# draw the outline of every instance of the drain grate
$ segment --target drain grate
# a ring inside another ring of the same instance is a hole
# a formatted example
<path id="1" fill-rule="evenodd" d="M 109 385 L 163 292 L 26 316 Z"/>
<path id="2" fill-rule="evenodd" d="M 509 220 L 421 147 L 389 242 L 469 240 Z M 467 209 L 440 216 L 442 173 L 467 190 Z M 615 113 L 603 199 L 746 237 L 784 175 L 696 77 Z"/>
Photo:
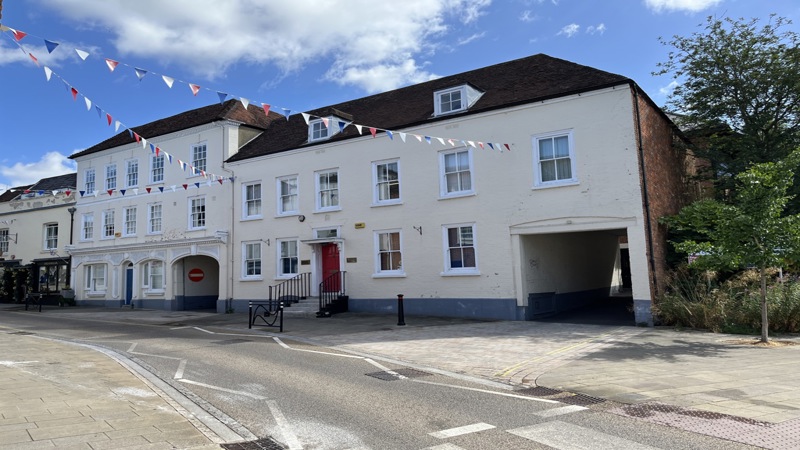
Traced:
<path id="1" fill-rule="evenodd" d="M 395 381 L 400 379 L 394 374 L 386 371 L 381 371 L 379 372 L 374 372 L 365 374 L 365 375 L 385 381 Z"/>
<path id="2" fill-rule="evenodd" d="M 568 404 L 573 405 L 583 406 L 588 405 L 592 405 L 604 403 L 607 400 L 600 398 L 594 397 L 582 394 L 575 394 L 564 397 L 558 398 L 558 401 Z"/>
<path id="3" fill-rule="evenodd" d="M 404 368 L 402 369 L 398 369 L 394 371 L 398 374 L 404 376 L 408 378 L 418 378 L 427 376 L 431 376 L 432 374 L 422 371 L 416 369 L 408 368 Z"/>
<path id="4" fill-rule="evenodd" d="M 547 397 L 561 394 L 565 391 L 539 386 L 534 387 L 518 390 L 513 393 L 527 396 L 540 397 Z"/>
<path id="5" fill-rule="evenodd" d="M 392 371 L 386 371 L 367 373 L 366 375 L 385 381 L 394 381 L 402 379 L 401 377 L 410 378 L 418 378 L 426 376 L 431 376 L 432 374 L 415 369 L 407 368 L 399 369 Z"/>
<path id="6" fill-rule="evenodd" d="M 225 444 L 221 444 L 221 447 L 228 450 L 285 450 L 285 447 L 270 437 L 265 437 L 257 440 L 237 443 Z"/>

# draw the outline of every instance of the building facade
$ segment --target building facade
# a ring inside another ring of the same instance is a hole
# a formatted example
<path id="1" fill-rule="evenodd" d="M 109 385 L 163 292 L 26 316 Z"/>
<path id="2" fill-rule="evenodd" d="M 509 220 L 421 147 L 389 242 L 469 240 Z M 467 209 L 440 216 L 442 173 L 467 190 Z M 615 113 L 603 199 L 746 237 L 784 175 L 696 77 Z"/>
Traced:
<path id="1" fill-rule="evenodd" d="M 66 250 L 69 245 L 75 210 L 76 198 L 75 185 L 77 176 L 73 173 L 43 179 L 32 185 L 12 188 L 0 195 L 0 270 L 25 267 L 31 272 L 28 291 L 54 294 L 65 288 L 70 286 L 69 255 Z M 24 294 L 21 290 L 10 288 L 4 297 L 8 300 L 22 301 Z"/>
<path id="2" fill-rule="evenodd" d="M 170 154 L 198 167 L 197 146 L 205 148 L 207 177 L 164 165 L 164 181 L 152 179 L 159 157 L 127 133 L 73 156 L 78 163 L 78 188 L 93 194 L 77 199 L 80 222 L 77 243 L 70 249 L 74 259 L 73 276 L 84 284 L 78 298 L 87 303 L 128 304 L 174 309 L 215 306 L 218 311 L 246 308 L 246 301 L 264 299 L 270 287 L 300 276 L 310 277 L 311 295 L 323 294 L 322 282 L 335 276 L 337 292 L 348 295 L 350 311 L 394 312 L 398 293 L 404 296 L 406 313 L 511 320 L 528 320 L 572 308 L 625 289 L 632 293 L 637 323 L 653 323 L 649 308 L 665 272 L 665 236 L 657 218 L 677 211 L 684 202 L 684 155 L 674 143 L 680 137 L 674 125 L 629 78 L 543 55 L 536 55 L 287 117 L 250 108 L 248 121 L 214 120 L 182 127 L 189 112 L 135 129 Z M 227 102 L 229 110 L 245 111 L 240 102 Z M 131 165 L 138 168 L 138 179 L 129 184 Z M 123 182 L 128 193 L 120 195 Z"/>

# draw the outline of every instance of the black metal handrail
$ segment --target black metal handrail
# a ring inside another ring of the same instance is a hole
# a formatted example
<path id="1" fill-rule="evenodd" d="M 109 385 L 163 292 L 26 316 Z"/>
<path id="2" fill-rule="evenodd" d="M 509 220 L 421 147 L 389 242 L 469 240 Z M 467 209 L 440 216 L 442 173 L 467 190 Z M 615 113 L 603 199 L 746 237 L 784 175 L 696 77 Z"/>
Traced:
<path id="1" fill-rule="evenodd" d="M 284 305 L 282 301 L 274 300 L 268 300 L 264 301 L 249 301 L 249 329 L 256 325 L 260 325 L 270 327 L 278 327 L 280 332 L 283 332 L 283 311 Z M 256 319 L 260 319 L 264 323 L 255 324 Z"/>
<path id="2" fill-rule="evenodd" d="M 294 277 L 284 281 L 276 285 L 269 286 L 269 295 L 268 300 L 275 300 L 282 301 L 287 308 L 290 304 L 299 302 L 299 300 L 307 298 L 311 293 L 311 273 L 301 273 Z"/>
<path id="3" fill-rule="evenodd" d="M 319 285 L 319 310 L 318 314 L 331 311 L 331 307 L 335 301 L 346 293 L 346 271 L 338 271 L 325 278 Z"/>

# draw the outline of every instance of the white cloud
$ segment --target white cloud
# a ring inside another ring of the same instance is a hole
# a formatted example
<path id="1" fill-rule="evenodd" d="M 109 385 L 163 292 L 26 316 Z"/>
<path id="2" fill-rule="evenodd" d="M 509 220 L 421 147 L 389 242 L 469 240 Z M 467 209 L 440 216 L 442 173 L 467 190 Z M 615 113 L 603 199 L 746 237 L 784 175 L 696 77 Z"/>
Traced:
<path id="1" fill-rule="evenodd" d="M 587 33 L 592 35 L 597 33 L 598 34 L 602 35 L 606 31 L 606 27 L 604 23 L 602 23 L 596 26 L 591 26 L 587 27 L 586 32 Z"/>
<path id="2" fill-rule="evenodd" d="M 525 10 L 520 16 L 519 19 L 520 21 L 528 23 L 538 20 L 538 16 L 536 16 L 533 12 L 529 10 Z"/>
<path id="3" fill-rule="evenodd" d="M 670 95 L 675 88 L 678 84 L 677 81 L 672 80 L 674 81 L 671 82 L 666 86 L 659 88 L 659 94 L 665 97 Z"/>
<path id="4" fill-rule="evenodd" d="M 665 12 L 681 11 L 690 12 L 698 12 L 715 6 L 722 2 L 722 0 L 644 0 L 645 5 L 650 9 L 658 13 Z"/>
<path id="5" fill-rule="evenodd" d="M 558 35 L 566 35 L 567 38 L 570 38 L 580 31 L 580 26 L 577 24 L 573 23 L 563 27 L 557 34 Z"/>
<path id="6" fill-rule="evenodd" d="M 25 38 L 20 42 L 23 47 L 24 51 L 15 45 L 7 46 L 4 44 L 0 46 L 0 66 L 11 64 L 22 63 L 34 64 L 28 53 L 32 53 L 37 59 L 41 65 L 46 65 L 52 67 L 58 67 L 65 61 L 71 59 L 74 55 L 74 59 L 78 59 L 77 53 L 62 52 L 56 51 L 49 54 L 45 46 L 41 46 L 31 45 L 30 38 Z M 75 47 L 70 44 L 71 47 Z"/>
<path id="7" fill-rule="evenodd" d="M 486 32 L 480 32 L 482 33 L 477 33 L 465 38 L 462 38 L 458 40 L 458 45 L 465 45 L 471 42 L 482 38 L 486 36 Z"/>
<path id="8" fill-rule="evenodd" d="M 155 58 L 165 65 L 178 64 L 210 79 L 223 76 L 228 68 L 236 64 L 274 65 L 284 74 L 298 71 L 310 64 L 330 64 L 329 79 L 340 74 L 343 78 L 333 80 L 342 84 L 355 84 L 370 90 L 379 85 L 397 87 L 431 75 L 420 68 L 425 63 L 418 58 L 432 52 L 454 24 L 473 24 L 484 14 L 492 0 L 406 0 L 402 4 L 364 0 L 294 0 L 289 2 L 238 0 L 137 0 L 107 0 L 86 5 L 86 0 L 42 0 L 66 17 L 94 29 L 112 32 L 115 51 L 123 57 Z M 370 74 L 377 76 L 392 74 L 392 82 L 370 78 Z"/>
<path id="9" fill-rule="evenodd" d="M 0 164 L 0 174 L 10 187 L 32 184 L 41 179 L 77 171 L 76 170 L 76 164 L 66 156 L 58 152 L 53 151 L 47 153 L 38 161 L 31 163 L 22 163 L 18 162 L 10 166 Z"/>

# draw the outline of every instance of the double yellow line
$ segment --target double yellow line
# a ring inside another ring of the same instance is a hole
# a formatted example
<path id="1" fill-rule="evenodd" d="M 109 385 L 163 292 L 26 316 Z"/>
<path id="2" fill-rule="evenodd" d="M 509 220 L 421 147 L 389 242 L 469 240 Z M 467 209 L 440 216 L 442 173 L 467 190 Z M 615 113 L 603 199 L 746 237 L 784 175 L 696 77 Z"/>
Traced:
<path id="1" fill-rule="evenodd" d="M 622 327 L 594 336 L 574 344 L 556 349 L 532 359 L 526 360 L 504 369 L 493 376 L 498 377 L 505 377 L 522 366 L 539 361 L 557 354 L 567 352 L 578 347 L 584 346 L 592 342 L 605 337 L 619 331 Z"/>

